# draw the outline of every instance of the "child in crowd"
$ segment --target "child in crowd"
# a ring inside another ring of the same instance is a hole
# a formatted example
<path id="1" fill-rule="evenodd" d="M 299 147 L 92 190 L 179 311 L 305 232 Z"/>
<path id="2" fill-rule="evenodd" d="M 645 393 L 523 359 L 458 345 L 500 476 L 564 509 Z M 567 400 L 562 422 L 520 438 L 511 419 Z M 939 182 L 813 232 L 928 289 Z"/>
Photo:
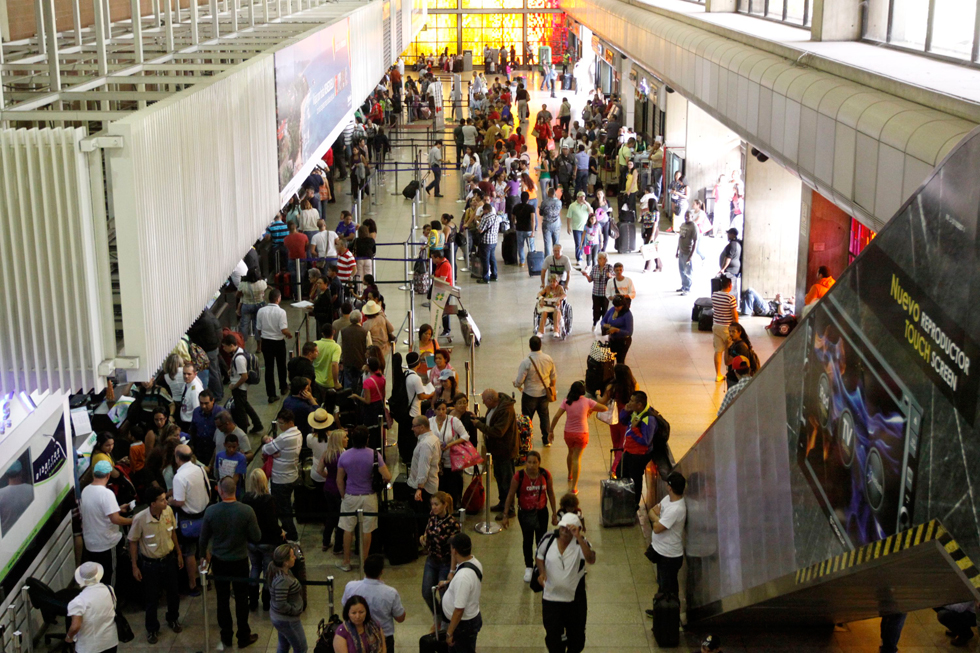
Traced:
<path id="1" fill-rule="evenodd" d="M 227 434 L 224 441 L 224 451 L 217 452 L 215 459 L 215 469 L 218 480 L 228 477 L 232 477 L 236 484 L 236 497 L 240 499 L 243 493 L 243 481 L 247 472 L 247 461 L 245 455 L 239 451 L 239 438 L 234 434 Z"/>

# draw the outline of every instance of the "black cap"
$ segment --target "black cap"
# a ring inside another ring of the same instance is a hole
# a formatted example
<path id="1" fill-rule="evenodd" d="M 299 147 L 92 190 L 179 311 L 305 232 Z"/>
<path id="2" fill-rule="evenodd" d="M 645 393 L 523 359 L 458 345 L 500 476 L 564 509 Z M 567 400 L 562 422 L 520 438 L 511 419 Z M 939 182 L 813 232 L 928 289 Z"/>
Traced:
<path id="1" fill-rule="evenodd" d="M 737 237 L 738 233 L 738 230 L 734 228 L 730 228 L 726 233 L 736 235 Z"/>

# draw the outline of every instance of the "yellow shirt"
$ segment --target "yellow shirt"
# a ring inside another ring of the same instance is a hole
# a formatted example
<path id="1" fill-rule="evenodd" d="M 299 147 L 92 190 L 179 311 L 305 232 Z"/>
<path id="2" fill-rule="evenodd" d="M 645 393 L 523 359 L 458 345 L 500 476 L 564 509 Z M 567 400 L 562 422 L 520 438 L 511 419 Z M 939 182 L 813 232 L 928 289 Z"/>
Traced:
<path id="1" fill-rule="evenodd" d="M 129 542 L 138 541 L 140 554 L 146 558 L 161 559 L 172 553 L 174 546 L 172 535 L 177 525 L 173 510 L 167 505 L 161 514 L 159 519 L 155 519 L 149 509 L 144 510 L 134 517 L 129 533 Z"/>

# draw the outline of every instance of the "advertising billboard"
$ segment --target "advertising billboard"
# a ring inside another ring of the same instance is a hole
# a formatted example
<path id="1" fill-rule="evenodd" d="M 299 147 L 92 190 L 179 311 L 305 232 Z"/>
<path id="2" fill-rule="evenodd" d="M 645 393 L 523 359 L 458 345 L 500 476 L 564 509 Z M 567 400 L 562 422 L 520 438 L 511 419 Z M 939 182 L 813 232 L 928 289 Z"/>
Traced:
<path id="1" fill-rule="evenodd" d="M 851 264 L 740 394 L 677 465 L 688 478 L 687 556 L 690 606 L 704 614 L 715 612 L 722 600 L 756 588 L 771 587 L 772 581 L 936 519 L 971 560 L 980 560 L 980 504 L 972 490 L 980 484 L 980 438 L 976 416 L 980 371 L 973 364 L 980 355 L 980 242 L 980 185 L 975 184 L 975 171 L 980 168 L 980 128 L 960 143 Z"/>
<path id="2" fill-rule="evenodd" d="M 349 18 L 345 18 L 275 53 L 277 133 L 280 190 L 299 185 L 302 180 L 297 178 L 305 166 L 317 153 L 319 149 L 343 123 L 353 108 L 349 32 Z"/>

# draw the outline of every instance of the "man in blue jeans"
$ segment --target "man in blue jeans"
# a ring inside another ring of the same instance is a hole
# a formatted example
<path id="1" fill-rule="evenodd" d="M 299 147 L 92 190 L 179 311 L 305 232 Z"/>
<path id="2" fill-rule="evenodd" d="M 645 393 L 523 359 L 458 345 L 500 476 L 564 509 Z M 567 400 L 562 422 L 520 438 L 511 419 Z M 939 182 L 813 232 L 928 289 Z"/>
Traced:
<path id="1" fill-rule="evenodd" d="M 425 189 L 427 193 L 434 189 L 435 191 L 435 197 L 442 197 L 440 190 L 441 173 L 442 163 L 442 141 L 438 139 L 428 153 L 428 162 L 430 169 L 433 174 L 433 180 L 427 185 Z"/>
<path id="2" fill-rule="evenodd" d="M 560 214 L 562 207 L 562 203 L 561 199 L 563 190 L 560 187 L 556 188 L 552 186 L 547 189 L 547 196 L 541 203 L 540 211 L 542 220 L 542 229 L 544 241 L 544 252 L 552 251 L 553 247 L 559 242 L 560 228 Z"/>
<path id="3" fill-rule="evenodd" d="M 481 241 L 480 252 L 483 276 L 477 283 L 487 284 L 497 280 L 497 266 L 495 252 L 497 243 L 499 224 L 499 217 L 491 205 L 489 199 L 485 198 L 480 219 L 479 231 L 481 235 Z"/>
<path id="4" fill-rule="evenodd" d="M 593 214 L 593 209 L 586 201 L 586 193 L 583 191 L 579 191 L 575 202 L 570 205 L 567 210 L 566 216 L 568 224 L 568 233 L 573 236 L 575 251 L 575 260 L 577 265 L 583 257 L 583 249 L 584 243 L 583 234 L 589 215 Z"/>
<path id="5" fill-rule="evenodd" d="M 528 253 L 534 252 L 535 248 L 534 235 L 537 230 L 537 217 L 533 206 L 528 203 L 529 197 L 528 192 L 522 192 L 519 203 L 515 205 L 512 211 L 517 234 L 518 262 L 522 268 L 525 264 L 524 246 L 527 241 Z"/>
<path id="6" fill-rule="evenodd" d="M 584 144 L 578 144 L 578 150 L 575 154 L 576 167 L 575 188 L 576 192 L 585 192 L 588 188 L 589 162 L 590 157 L 586 149 Z"/>

